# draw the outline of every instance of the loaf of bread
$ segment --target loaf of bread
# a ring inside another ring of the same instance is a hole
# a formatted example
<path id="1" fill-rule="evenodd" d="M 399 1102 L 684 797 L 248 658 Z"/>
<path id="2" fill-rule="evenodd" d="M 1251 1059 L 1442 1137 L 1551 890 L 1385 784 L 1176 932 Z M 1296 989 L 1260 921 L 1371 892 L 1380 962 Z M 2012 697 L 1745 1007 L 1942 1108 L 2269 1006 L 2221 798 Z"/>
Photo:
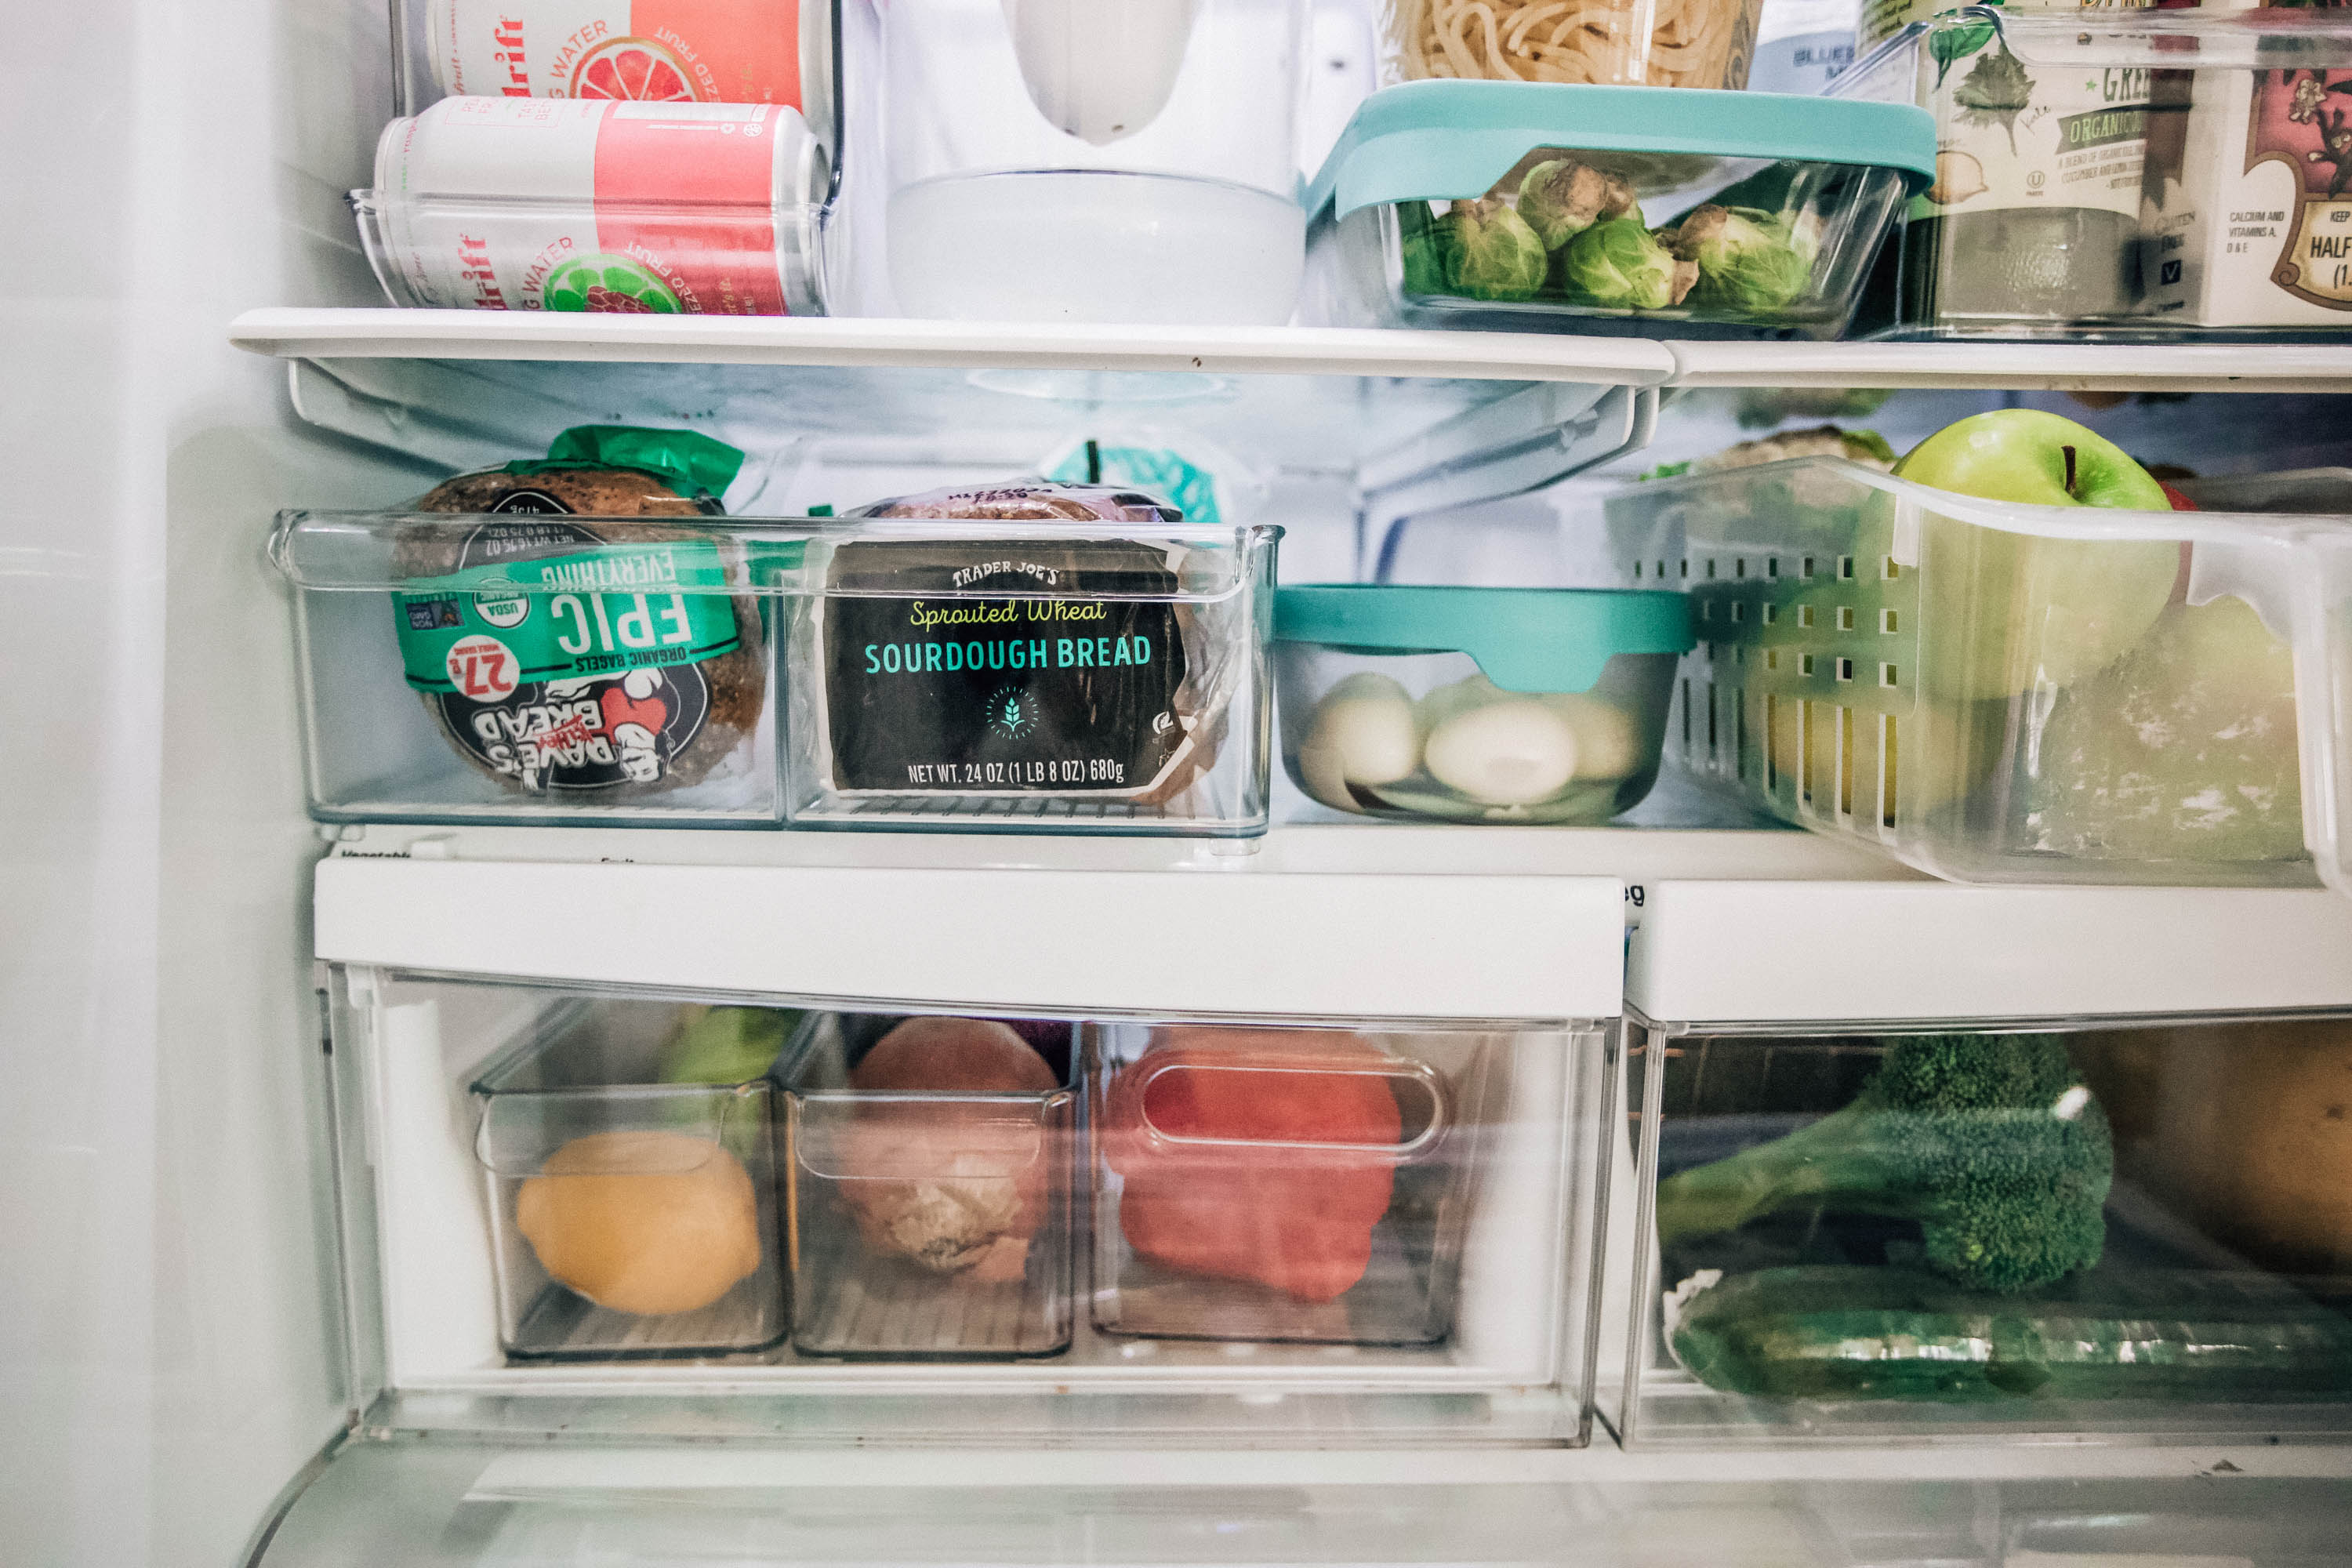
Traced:
<path id="1" fill-rule="evenodd" d="M 1164 535 L 1182 514 L 1168 503 L 1134 489 L 1018 479 L 896 499 L 864 508 L 856 516 L 971 524 L 908 538 L 848 541 L 832 552 L 819 655 L 824 665 L 823 722 L 833 788 L 846 794 L 1065 796 L 1152 805 L 1171 803 L 1213 766 L 1226 733 L 1235 662 L 1182 589 L 1189 543 Z M 991 525 L 1021 525 L 1009 538 Z"/>

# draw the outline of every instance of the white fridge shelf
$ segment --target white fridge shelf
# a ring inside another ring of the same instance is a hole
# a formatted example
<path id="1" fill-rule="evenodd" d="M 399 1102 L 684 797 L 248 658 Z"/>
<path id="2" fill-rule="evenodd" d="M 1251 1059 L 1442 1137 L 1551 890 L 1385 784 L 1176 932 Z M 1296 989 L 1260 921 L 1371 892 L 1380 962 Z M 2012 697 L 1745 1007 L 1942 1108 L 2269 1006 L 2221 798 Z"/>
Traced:
<path id="1" fill-rule="evenodd" d="M 261 309 L 242 314 L 229 326 L 232 343 L 249 352 L 284 358 L 394 357 L 914 368 L 1007 368 L 1262 374 L 1438 377 L 1661 385 L 1676 367 L 1666 346 L 1646 340 L 1357 329 L 1004 323 L 849 318 L 618 316 L 538 312 L 366 309 Z"/>
<path id="2" fill-rule="evenodd" d="M 1964 887 L 1936 882 L 1664 881 L 1648 889 L 1643 921 L 1628 947 L 1627 1005 L 1651 1019 L 1712 1025 L 1956 1019 L 2035 1019 L 2352 1008 L 2352 902 L 2316 889 Z"/>
<path id="3" fill-rule="evenodd" d="M 1856 386 L 1941 389 L 2352 392 L 2352 345 L 1669 342 L 1551 334 L 1275 327 L 1193 328 L 929 321 L 888 319 L 635 317 L 366 309 L 257 309 L 231 322 L 230 342 L 251 353 L 292 359 L 400 358 L 1050 371 L 1466 379 L 1640 386 Z"/>
<path id="4" fill-rule="evenodd" d="M 1271 1453 L 823 1451 L 792 1446 L 562 1447 L 538 1441 L 393 1440 L 350 1443 L 265 1532 L 256 1559 L 268 1568 L 358 1568 L 398 1540 L 420 1565 L 572 1562 L 820 1562 L 865 1568 L 953 1562 L 1024 1568 L 1231 1568 L 1242 1564 L 1468 1565 L 1559 1562 L 1601 1568 L 1811 1568 L 1863 1563 L 1920 1568 L 2289 1568 L 2336 1561 L 2347 1517 L 2342 1451 L 2264 1447 L 2105 1450 L 2037 1445 L 1965 1454 L 1894 1450 L 1819 1456 L 1667 1455 L 1665 1464 L 1609 1451 Z"/>
<path id="5" fill-rule="evenodd" d="M 2147 392 L 2352 392 L 2352 345 L 2011 343 L 1924 342 L 1697 342 L 1669 344 L 1677 364 L 1668 384 L 1678 387 L 1828 387 Z"/>
<path id="6" fill-rule="evenodd" d="M 684 830 L 378 825 L 322 827 L 335 860 L 398 859 L 787 868 L 869 868 L 918 871 L 1048 871 L 1076 875 L 1165 872 L 1262 879 L 1292 876 L 1603 878 L 1622 887 L 1626 923 L 1638 925 L 1651 884 L 1696 879 L 1937 886 L 1923 875 L 1864 847 L 1780 826 L 1476 827 L 1355 822 L 1279 823 L 1263 838 L 1252 840 L 1024 835 L 743 833 Z"/>
<path id="7" fill-rule="evenodd" d="M 1492 871 L 1478 876 L 1380 868 L 1360 857 L 1204 856 L 1174 876 L 1148 854 L 1129 863 L 1076 847 L 1042 866 L 993 847 L 927 854 L 869 834 L 830 854 L 821 835 L 571 834 L 581 853 L 527 859 L 509 847 L 531 829 L 482 836 L 454 832 L 398 847 L 390 837 L 343 844 L 316 869 L 315 954 L 323 960 L 418 971 L 768 994 L 853 1006 L 1035 1007 L 1053 1011 L 1383 1019 L 1609 1019 L 1618 1014 L 1622 984 L 1622 886 L 1616 876 Z M 631 857 L 689 836 L 709 840 L 727 863 Z"/>
<path id="8" fill-rule="evenodd" d="M 1240 330 L 1176 341 L 1156 329 L 1126 334 L 1150 344 L 1131 353 L 1044 327 L 1012 335 L 893 322 L 684 322 L 751 334 L 746 353 L 720 354 L 622 322 L 629 356 L 598 353 L 615 341 L 591 329 L 572 339 L 531 329 L 576 327 L 586 319 L 445 311 L 444 317 L 509 329 L 496 353 L 452 353 L 426 338 L 306 342 L 288 364 L 290 404 L 307 425 L 431 463 L 462 469 L 541 449 L 568 426 L 625 421 L 698 428 L 755 453 L 742 483 L 756 494 L 739 512 L 836 504 L 1068 459 L 1086 442 L 1171 449 L 1213 474 L 1226 521 L 1273 505 L 1286 523 L 1318 486 L 1340 488 L 1324 510 L 1360 510 L 1372 522 L 1527 492 L 1645 447 L 1653 435 L 1664 363 L 1637 352 L 1648 345 L 1603 344 L 1587 364 L 1374 352 L 1408 334 L 1320 333 L 1250 346 L 1267 333 Z M 434 312 L 313 312 L 404 320 Z"/>

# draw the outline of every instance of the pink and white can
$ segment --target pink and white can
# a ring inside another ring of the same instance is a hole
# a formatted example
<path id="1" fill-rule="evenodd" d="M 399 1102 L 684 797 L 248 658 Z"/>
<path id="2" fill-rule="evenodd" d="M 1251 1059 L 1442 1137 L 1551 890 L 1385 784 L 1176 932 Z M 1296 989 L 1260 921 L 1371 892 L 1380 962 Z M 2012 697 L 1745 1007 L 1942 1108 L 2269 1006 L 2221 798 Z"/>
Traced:
<path id="1" fill-rule="evenodd" d="M 387 126 L 377 149 L 375 189 L 352 195 L 371 262 L 394 303 L 421 307 L 753 315 L 823 313 L 818 228 L 830 178 L 823 152 L 797 110 L 772 104 L 677 104 L 454 97 Z"/>
<path id="2" fill-rule="evenodd" d="M 817 0 L 806 19 L 813 34 L 804 45 L 802 0 L 425 0 L 425 45 L 440 90 L 452 95 L 584 99 L 646 102 L 770 102 L 811 111 L 829 71 L 828 5 Z"/>

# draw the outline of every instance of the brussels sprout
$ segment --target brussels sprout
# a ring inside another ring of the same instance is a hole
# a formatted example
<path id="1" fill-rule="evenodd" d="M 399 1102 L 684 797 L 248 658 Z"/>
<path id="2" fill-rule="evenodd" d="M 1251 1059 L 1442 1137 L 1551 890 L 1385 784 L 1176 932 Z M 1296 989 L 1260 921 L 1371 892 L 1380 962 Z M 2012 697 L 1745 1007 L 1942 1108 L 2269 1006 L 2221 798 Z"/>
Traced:
<path id="1" fill-rule="evenodd" d="M 1541 287 L 1547 272 L 1548 254 L 1534 230 L 1508 205 L 1496 199 L 1456 203 L 1440 226 L 1449 242 L 1447 258 L 1448 279 L 1454 292 L 1475 299 L 1514 300 L 1532 298 Z"/>
<path id="2" fill-rule="evenodd" d="M 1802 294 L 1811 281 L 1811 259 L 1818 247 L 1818 224 L 1807 222 L 1793 226 L 1760 210 L 1706 205 L 1693 210 L 1670 235 L 1669 243 L 1675 256 L 1696 263 L 1700 273 L 1696 292 L 1702 304 L 1749 313 L 1778 311 Z"/>
<path id="3" fill-rule="evenodd" d="M 1573 237 L 1560 253 L 1562 283 L 1571 295 L 1598 305 L 1639 310 L 1661 310 L 1680 302 L 1690 288 L 1697 268 L 1670 254 L 1636 219 L 1630 217 L 1600 222 Z"/>
<path id="4" fill-rule="evenodd" d="M 1426 203 L 1414 202 L 1399 205 L 1400 247 L 1403 292 L 1423 297 L 1446 293 L 1447 236 L 1439 220 L 1431 216 Z"/>
<path id="5" fill-rule="evenodd" d="M 1554 159 L 1537 164 L 1521 176 L 1515 210 L 1534 229 L 1548 250 L 1557 250 L 1596 222 L 1631 216 L 1639 222 L 1641 216 L 1632 187 L 1624 181 L 1570 159 Z"/>

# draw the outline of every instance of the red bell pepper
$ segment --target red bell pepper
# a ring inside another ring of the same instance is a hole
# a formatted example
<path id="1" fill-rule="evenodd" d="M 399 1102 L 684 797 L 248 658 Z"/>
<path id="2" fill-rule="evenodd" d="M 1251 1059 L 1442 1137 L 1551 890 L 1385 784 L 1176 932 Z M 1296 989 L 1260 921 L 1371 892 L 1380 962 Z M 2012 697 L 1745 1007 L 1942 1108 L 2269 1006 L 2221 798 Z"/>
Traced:
<path id="1" fill-rule="evenodd" d="M 1119 1069 L 1107 1095 L 1105 1134 L 1108 1164 L 1124 1179 L 1118 1211 L 1122 1233 L 1138 1254 L 1177 1271 L 1265 1284 L 1303 1301 L 1329 1301 L 1356 1285 L 1369 1266 L 1373 1229 L 1389 1209 L 1403 1125 L 1389 1078 L 1410 1068 L 1352 1036 L 1335 1032 L 1201 1028 L 1170 1028 L 1139 1059 Z"/>

